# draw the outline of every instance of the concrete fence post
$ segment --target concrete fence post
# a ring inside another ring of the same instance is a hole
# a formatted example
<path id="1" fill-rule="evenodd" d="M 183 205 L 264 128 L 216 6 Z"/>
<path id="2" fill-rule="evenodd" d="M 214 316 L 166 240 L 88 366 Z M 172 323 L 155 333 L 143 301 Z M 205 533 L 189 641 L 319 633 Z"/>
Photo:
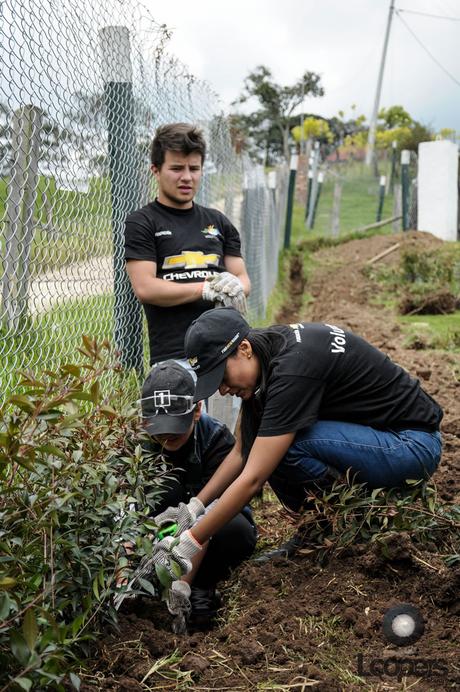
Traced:
<path id="1" fill-rule="evenodd" d="M 12 150 L 13 162 L 7 191 L 4 269 L 2 296 L 5 325 L 7 329 L 14 331 L 21 327 L 28 314 L 28 289 L 30 274 L 30 259 L 34 228 L 34 211 L 37 193 L 38 173 L 38 164 L 40 148 L 40 131 L 42 126 L 43 112 L 33 105 L 25 105 L 14 112 L 12 124 Z"/>
<path id="2" fill-rule="evenodd" d="M 403 231 L 407 231 L 409 228 L 409 215 L 410 193 L 409 167 L 410 161 L 410 150 L 402 150 L 401 155 L 401 175 L 402 197 L 402 225 Z"/>
<path id="3" fill-rule="evenodd" d="M 376 218 L 376 222 L 381 221 L 384 202 L 385 198 L 386 184 L 386 176 L 380 176 L 379 190 L 378 199 L 378 204 Z"/>

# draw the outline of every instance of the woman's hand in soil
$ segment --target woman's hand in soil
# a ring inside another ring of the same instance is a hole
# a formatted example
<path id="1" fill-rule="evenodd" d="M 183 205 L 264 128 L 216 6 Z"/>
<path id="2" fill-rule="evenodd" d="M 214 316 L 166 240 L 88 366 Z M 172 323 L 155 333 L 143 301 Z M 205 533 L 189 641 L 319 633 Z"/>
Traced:
<path id="1" fill-rule="evenodd" d="M 189 530 L 182 532 L 179 537 L 166 537 L 156 544 L 151 558 L 153 563 L 164 568 L 172 580 L 176 580 L 192 571 L 192 558 L 202 550 L 202 545 L 197 542 Z"/>

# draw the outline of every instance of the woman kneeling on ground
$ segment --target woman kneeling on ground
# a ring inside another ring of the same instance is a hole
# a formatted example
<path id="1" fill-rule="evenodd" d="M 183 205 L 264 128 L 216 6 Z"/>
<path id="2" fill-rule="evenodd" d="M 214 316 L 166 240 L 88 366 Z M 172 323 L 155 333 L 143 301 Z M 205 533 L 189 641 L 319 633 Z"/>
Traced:
<path id="1" fill-rule="evenodd" d="M 185 340 L 186 355 L 198 378 L 195 396 L 197 400 L 207 398 L 218 389 L 222 395 L 231 394 L 242 398 L 241 424 L 234 447 L 198 496 L 205 507 L 218 497 L 217 503 L 192 527 L 185 527 L 178 542 L 166 537 L 157 546 L 154 560 L 165 566 L 175 579 L 170 561 L 176 562 L 184 575 L 199 561 L 203 545 L 227 522 L 268 482 L 283 505 L 295 512 L 301 510 L 306 497 L 312 490 L 325 487 L 350 469 L 354 479 L 372 488 L 404 487 L 407 480 L 429 479 L 440 462 L 442 447 L 439 427 L 443 413 L 440 407 L 404 369 L 390 360 L 388 356 L 358 336 L 335 325 L 316 323 L 300 323 L 253 330 L 237 310 L 228 306 L 206 311 L 189 326 Z"/>

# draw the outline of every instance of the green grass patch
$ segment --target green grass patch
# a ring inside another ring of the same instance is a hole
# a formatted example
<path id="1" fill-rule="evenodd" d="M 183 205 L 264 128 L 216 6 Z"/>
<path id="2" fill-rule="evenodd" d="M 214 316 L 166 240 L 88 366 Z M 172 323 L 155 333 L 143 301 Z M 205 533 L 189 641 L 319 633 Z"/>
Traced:
<path id="1" fill-rule="evenodd" d="M 81 346 L 81 338 L 83 334 L 99 341 L 106 339 L 113 342 L 114 317 L 114 297 L 110 294 L 76 300 L 69 300 L 64 304 L 54 307 L 52 311 L 28 320 L 19 332 L 14 335 L 5 331 L 0 331 L 0 357 L 2 361 L 2 367 L 0 375 L 0 384 L 2 396 L 16 388 L 21 378 L 20 372 L 26 370 L 39 374 L 47 369 L 55 369 L 66 361 L 73 361 L 80 356 L 77 349 Z M 145 351 L 144 362 L 148 363 L 148 339 L 144 338 Z"/>
<path id="2" fill-rule="evenodd" d="M 460 351 L 460 310 L 454 313 L 445 315 L 422 315 L 400 316 L 399 320 L 404 327 L 404 331 L 407 336 L 407 341 L 408 345 L 415 346 L 454 351 Z"/>

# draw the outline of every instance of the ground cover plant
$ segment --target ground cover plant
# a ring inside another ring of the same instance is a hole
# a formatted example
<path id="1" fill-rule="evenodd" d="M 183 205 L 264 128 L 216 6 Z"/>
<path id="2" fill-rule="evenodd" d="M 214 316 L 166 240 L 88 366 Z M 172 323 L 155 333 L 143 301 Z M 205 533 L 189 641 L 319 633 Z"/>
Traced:
<path id="1" fill-rule="evenodd" d="M 84 336 L 79 363 L 63 363 L 56 371 L 44 370 L 41 376 L 23 375 L 20 394 L 12 394 L 0 410 L 0 606 L 0 686 L 1 690 L 64 689 L 63 678 L 78 690 L 81 681 L 73 670 L 90 652 L 89 646 L 107 624 L 116 625 L 117 617 L 112 604 L 116 574 L 128 564 L 122 545 L 127 539 L 136 541 L 139 557 L 152 551 L 150 536 L 153 527 L 146 514 L 154 506 L 167 472 L 162 460 L 142 453 L 137 410 L 133 403 L 138 388 L 131 388 L 107 342 L 98 343 Z"/>
<path id="2" fill-rule="evenodd" d="M 396 285 L 392 303 L 386 299 L 387 287 L 368 271 L 368 266 L 399 266 L 405 250 L 424 252 L 438 248 L 441 242 L 427 233 L 412 233 L 353 237 L 340 244 L 319 243 L 313 253 L 306 242 L 283 257 L 284 300 L 273 320 L 291 322 L 303 320 L 324 321 L 357 331 L 412 372 L 439 401 L 445 412 L 442 428 L 444 444 L 443 460 L 430 485 L 413 487 L 405 494 L 376 492 L 366 496 L 360 487 L 337 483 L 331 494 L 316 499 L 317 509 L 301 519 L 309 540 L 295 557 L 260 565 L 248 561 L 222 587 L 224 602 L 216 628 L 205 634 L 179 635 L 171 633 L 171 620 L 160 601 L 146 598 L 130 603 L 120 615 L 120 631 L 107 630 L 80 675 L 83 690 L 291 690 L 409 690 L 454 690 L 460 683 L 458 616 L 460 612 L 460 556 L 459 536 L 460 472 L 458 458 L 460 450 L 460 355 L 456 349 L 411 345 L 397 308 L 399 295 Z M 275 545 L 293 533 L 300 519 L 285 515 L 273 495 L 265 489 L 263 500 L 255 500 L 254 507 L 259 529 L 259 550 Z M 386 638 L 381 627 L 386 610 L 402 603 L 410 603 L 421 611 L 425 624 L 424 636 L 409 646 L 398 647 Z M 398 242 L 398 248 L 374 261 Z"/>

